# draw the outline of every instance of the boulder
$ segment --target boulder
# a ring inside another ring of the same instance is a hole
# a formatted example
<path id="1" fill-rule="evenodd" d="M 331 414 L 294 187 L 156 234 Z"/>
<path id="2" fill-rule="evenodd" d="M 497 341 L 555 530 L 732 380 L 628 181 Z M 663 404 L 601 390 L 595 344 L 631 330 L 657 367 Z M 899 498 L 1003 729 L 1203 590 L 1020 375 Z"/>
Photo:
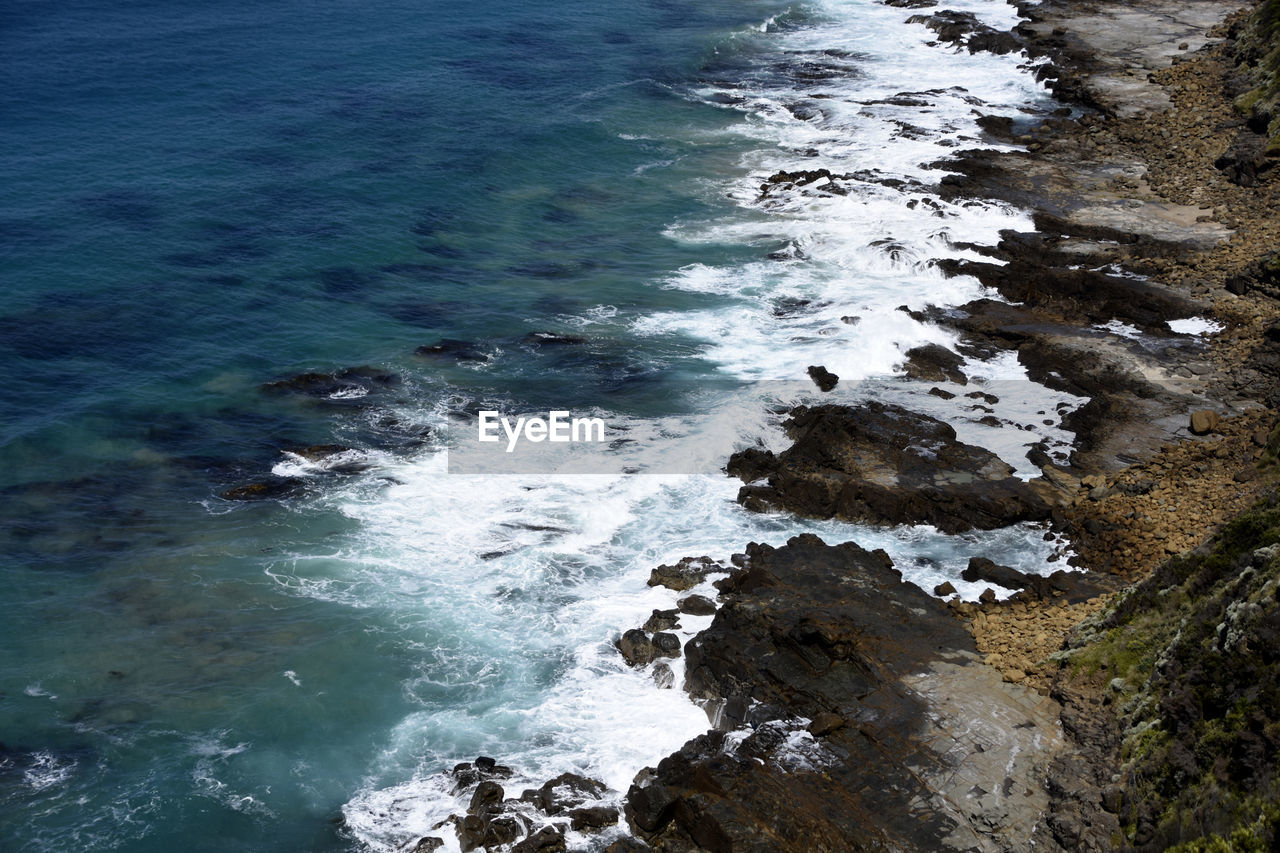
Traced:
<path id="1" fill-rule="evenodd" d="M 1192 412 L 1190 416 L 1190 429 L 1193 434 L 1198 435 L 1204 435 L 1214 431 L 1220 423 L 1220 417 L 1216 411 L 1206 409 Z"/>
<path id="2" fill-rule="evenodd" d="M 970 559 L 968 566 L 962 573 L 962 577 L 965 581 L 972 582 L 983 581 L 996 584 L 1013 590 L 1022 589 L 1030 583 L 1031 576 L 1013 568 L 997 564 L 987 558 L 975 557 Z"/>
<path id="3" fill-rule="evenodd" d="M 809 376 L 823 393 L 831 391 L 838 383 L 839 377 L 822 366 L 808 366 L 807 371 Z"/>
<path id="4" fill-rule="evenodd" d="M 589 801 L 600 799 L 608 789 L 604 784 L 596 780 L 573 773 L 564 773 L 543 784 L 537 791 L 537 803 L 546 814 L 554 816 L 580 806 Z"/>
<path id="5" fill-rule="evenodd" d="M 675 609 L 665 610 L 654 609 L 649 619 L 644 623 L 643 630 L 647 632 L 655 632 L 675 629 L 680 627 L 679 616 L 679 611 Z"/>
<path id="6" fill-rule="evenodd" d="M 645 632 L 639 629 L 632 629 L 625 632 L 616 644 L 619 651 L 628 665 L 635 667 L 644 666 L 652 662 L 658 655 L 658 650 Z"/>
<path id="7" fill-rule="evenodd" d="M 676 658 L 681 656 L 681 644 L 679 638 L 674 634 L 666 632 L 660 632 L 653 635 L 651 643 L 654 653 L 654 657 Z"/>
<path id="8" fill-rule="evenodd" d="M 618 821 L 619 816 L 617 810 L 604 806 L 595 806 L 571 809 L 567 813 L 571 820 L 571 828 L 576 831 L 603 829 L 615 825 Z"/>
<path id="9" fill-rule="evenodd" d="M 543 827 L 523 840 L 512 848 L 512 853 L 564 853 L 567 848 L 562 830 L 549 825 Z"/>
<path id="10" fill-rule="evenodd" d="M 480 814 L 488 808 L 502 802 L 505 795 L 504 789 L 498 783 L 487 780 L 479 783 L 469 803 L 468 812 L 472 814 Z"/>
<path id="11" fill-rule="evenodd" d="M 419 839 L 415 846 L 408 853 L 433 853 L 444 846 L 444 842 L 442 838 L 431 836 L 427 836 Z"/>
<path id="12" fill-rule="evenodd" d="M 495 759 L 485 756 L 480 756 L 473 762 L 465 762 L 455 765 L 451 772 L 455 782 L 453 789 L 454 794 L 468 787 L 488 779 L 495 779 L 508 778 L 513 775 L 512 768 L 497 764 Z"/>
<path id="13" fill-rule="evenodd" d="M 694 594 L 681 599 L 676 604 L 680 612 L 697 616 L 713 615 L 716 610 L 716 604 L 708 597 Z"/>
<path id="14" fill-rule="evenodd" d="M 709 557 L 684 558 L 675 565 L 661 565 L 652 570 L 648 582 L 648 586 L 663 586 L 676 591 L 685 591 L 702 583 L 709 574 L 727 571 L 724 567 Z"/>
<path id="15" fill-rule="evenodd" d="M 731 476 L 737 477 L 748 483 L 767 477 L 777 467 L 777 459 L 773 452 L 768 450 L 752 447 L 733 454 L 726 466 L 726 472 Z"/>
<path id="16" fill-rule="evenodd" d="M 930 382 L 948 381 L 961 385 L 967 385 L 967 378 L 961 369 L 964 363 L 964 359 L 944 346 L 932 343 L 912 348 L 906 351 L 907 360 L 904 365 L 905 374 L 912 379 Z"/>

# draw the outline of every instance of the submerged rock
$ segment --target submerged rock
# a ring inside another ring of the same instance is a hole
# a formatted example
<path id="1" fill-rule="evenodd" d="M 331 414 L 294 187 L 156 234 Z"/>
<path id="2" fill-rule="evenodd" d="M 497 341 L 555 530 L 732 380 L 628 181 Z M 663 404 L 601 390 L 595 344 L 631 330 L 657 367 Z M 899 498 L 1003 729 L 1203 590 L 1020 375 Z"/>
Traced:
<path id="1" fill-rule="evenodd" d="M 220 495 L 223 499 L 237 501 L 280 500 L 296 496 L 301 493 L 305 485 L 305 481 L 300 478 L 289 477 L 268 481 L 257 482 L 224 490 Z"/>
<path id="2" fill-rule="evenodd" d="M 394 387 L 400 385 L 400 377 L 392 372 L 369 366 L 348 368 L 335 373 L 308 372 L 261 385 L 263 391 L 275 394 L 293 393 L 316 398 L 360 398 L 373 391 Z"/>
<path id="3" fill-rule="evenodd" d="M 477 345 L 471 342 L 447 338 L 438 340 L 435 344 L 419 346 L 415 351 L 416 355 L 427 357 L 448 358 L 458 362 L 475 362 L 488 361 L 490 356 L 478 349 Z"/>
<path id="4" fill-rule="evenodd" d="M 542 346 L 558 346 L 577 345 L 585 343 L 587 339 L 581 336 L 540 331 L 528 333 L 521 342 L 529 345 Z"/>

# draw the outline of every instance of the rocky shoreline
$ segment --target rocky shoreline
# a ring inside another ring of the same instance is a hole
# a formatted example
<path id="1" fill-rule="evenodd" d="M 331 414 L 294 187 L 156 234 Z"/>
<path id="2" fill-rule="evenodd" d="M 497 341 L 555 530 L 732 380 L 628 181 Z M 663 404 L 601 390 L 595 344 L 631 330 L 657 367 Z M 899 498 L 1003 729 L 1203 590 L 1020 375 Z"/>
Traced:
<path id="1" fill-rule="evenodd" d="M 1280 791 L 1280 695 L 1257 686 L 1280 678 L 1280 550 L 1273 482 L 1280 437 L 1280 188 L 1275 53 L 1280 4 L 1271 0 L 1253 12 L 1219 0 L 1023 4 L 1023 22 L 1006 34 L 922 0 L 914 20 L 969 51 L 1026 51 L 1065 107 L 1016 122 L 987 116 L 979 123 L 993 138 L 1021 142 L 1025 152 L 959 151 L 936 194 L 947 199 L 996 198 L 1035 211 L 1035 233 L 1005 232 L 997 247 L 974 247 L 991 261 L 940 262 L 946 273 L 973 275 L 1004 298 L 915 314 L 960 334 L 959 354 L 935 346 L 910 353 L 906 376 L 921 382 L 955 381 L 959 357 L 1013 350 L 1034 380 L 1090 399 L 1063 421 L 1078 437 L 1068 460 L 1032 451 L 1043 476 L 1025 483 L 994 455 L 961 442 L 941 421 L 885 404 L 797 408 L 785 425 L 794 445 L 781 454 L 744 450 L 728 461 L 744 506 L 875 523 L 931 523 L 948 532 L 1043 520 L 1088 571 L 1035 578 L 977 559 L 965 576 L 1021 591 L 968 603 L 904 583 L 886 555 L 801 535 L 779 549 L 752 543 L 726 567 L 700 557 L 656 570 L 651 583 L 687 591 L 718 575 L 716 600 L 696 593 L 620 637 L 620 654 L 671 687 L 667 658 L 685 656 L 685 689 L 708 708 L 714 728 L 639 775 L 623 799 L 604 802 L 588 780 L 563 780 L 592 815 L 555 819 L 537 790 L 507 804 L 477 776 L 462 849 L 566 850 L 566 829 L 600 833 L 589 849 L 678 851 L 1049 850 L 1263 849 L 1280 838 L 1280 811 L 1248 799 Z M 715 614 L 710 627 L 682 646 L 671 631 L 681 613 Z M 1221 326 L 1207 342 L 1172 332 L 1167 321 L 1207 317 Z M 809 371 L 819 386 L 837 379 L 817 365 Z"/>

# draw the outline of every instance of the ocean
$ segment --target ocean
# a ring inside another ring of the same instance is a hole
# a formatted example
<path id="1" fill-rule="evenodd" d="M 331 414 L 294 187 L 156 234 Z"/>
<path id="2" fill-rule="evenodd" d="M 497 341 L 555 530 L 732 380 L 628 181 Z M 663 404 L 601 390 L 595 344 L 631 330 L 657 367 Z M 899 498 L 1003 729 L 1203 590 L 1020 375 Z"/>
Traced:
<path id="1" fill-rule="evenodd" d="M 877 529 L 744 511 L 734 500 L 739 484 L 718 471 L 734 448 L 782 445 L 779 411 L 816 394 L 805 368 L 823 364 L 842 378 L 833 401 L 907 396 L 1032 476 L 1025 447 L 1070 442 L 1043 415 L 1073 401 L 1030 385 L 1010 357 L 965 366 L 976 388 L 1005 382 L 1000 415 L 1028 428 L 985 427 L 973 412 L 890 380 L 908 347 L 954 340 L 897 308 L 960 304 L 983 293 L 976 280 L 944 277 L 929 259 L 966 256 L 1031 219 L 1006 205 L 938 200 L 939 159 L 982 143 L 978 113 L 1024 118 L 1048 102 L 1028 60 L 936 46 L 908 10 L 865 0 L 514 2 L 70 0 L 59 4 L 11 3 L 0 10 L 0 175 L 0 358 L 6 369 L 0 405 L 0 587 L 0 848 L 9 851 L 395 851 L 462 808 L 442 771 L 483 753 L 514 768 L 516 790 L 570 770 L 604 780 L 619 799 L 636 773 L 708 727 L 705 710 L 622 662 L 611 643 L 676 595 L 645 584 L 651 567 L 702 554 L 724 561 L 751 541 L 779 544 L 800 531 L 887 550 L 910 581 L 956 583 L 970 555 L 1045 571 L 1057 545 L 1032 526 L 949 537 L 927 527 Z M 612 441 L 470 471 L 447 445 L 482 410 L 585 412 L 607 422 Z M 1016 20 L 1010 6 L 990 0 L 950 4 L 1004 29 Z M 268 500 L 228 500 L 224 493 L 257 482 Z M 830 174 L 769 182 L 780 170 Z M 330 377 L 269 388 L 303 373 Z M 685 618 L 685 638 L 711 618 Z"/>

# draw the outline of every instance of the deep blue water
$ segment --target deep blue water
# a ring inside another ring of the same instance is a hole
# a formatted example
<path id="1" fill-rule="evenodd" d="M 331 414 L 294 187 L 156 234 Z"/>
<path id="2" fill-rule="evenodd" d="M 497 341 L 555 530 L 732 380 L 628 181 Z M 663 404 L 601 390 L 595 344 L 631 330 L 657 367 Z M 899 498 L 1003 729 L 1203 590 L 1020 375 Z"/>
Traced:
<path id="1" fill-rule="evenodd" d="M 402 692 L 419 655 L 387 627 L 384 614 L 291 595 L 262 574 L 261 555 L 340 534 L 345 521 L 319 512 L 297 518 L 270 504 L 217 516 L 205 506 L 221 489 L 263 476 L 282 446 L 328 441 L 347 410 L 264 399 L 258 384 L 301 370 L 412 363 L 412 349 L 441 337 L 516 341 L 548 318 L 608 302 L 629 309 L 672 298 L 635 285 L 705 255 L 665 240 L 660 226 L 705 204 L 677 180 L 633 174 L 647 163 L 680 155 L 670 144 L 618 138 L 673 123 L 729 120 L 672 96 L 698 69 L 718 37 L 773 8 L 770 4 L 423 2 L 114 2 L 8 3 L 0 13 L 0 197 L 0 358 L 6 378 L 0 409 L 5 615 L 0 633 L 0 847 L 8 849 L 346 850 L 334 823 L 388 730 L 417 704 Z M 324 662 L 309 679 L 327 688 L 301 703 L 282 672 L 304 669 L 299 660 Z M 247 766 L 227 766 L 245 742 L 270 745 Z M 510 370 L 538 372 L 537 353 L 517 353 Z"/>
<path id="2" fill-rule="evenodd" d="M 866 210 L 820 216 L 810 266 L 761 263 L 812 227 L 799 213 L 745 213 L 741 186 L 778 156 L 809 158 L 859 134 L 836 121 L 868 121 L 868 151 L 877 150 L 875 107 L 824 120 L 750 104 L 850 85 L 873 66 L 875 41 L 905 16 L 870 4 L 643 0 L 546 2 L 226 1 L 6 3 L 0 10 L 0 366 L 0 589 L 0 848 L 5 850 L 272 851 L 381 849 L 408 838 L 414 821 L 386 815 L 387 838 L 359 827 L 369 798 L 483 750 L 524 759 L 531 774 L 581 759 L 601 774 L 662 750 L 593 759 L 592 677 L 640 691 L 643 680 L 608 661 L 604 639 L 630 616 L 607 610 L 656 561 L 794 532 L 792 523 L 744 516 L 732 503 L 732 487 L 632 486 L 560 494 L 535 505 L 514 486 L 457 486 L 424 474 L 441 400 L 468 389 L 599 406 L 635 419 L 687 416 L 691 390 L 712 377 L 755 374 L 721 350 L 741 333 L 743 358 L 758 368 L 787 341 L 819 341 L 785 306 L 890 312 L 862 333 L 869 365 L 918 331 L 890 311 L 910 286 L 939 299 L 953 288 L 925 268 L 881 268 L 880 254 L 822 255 L 823 245 L 864 247 L 888 228 L 936 241 L 937 221 L 903 225 L 893 218 L 926 215 L 870 194 Z M 284 448 L 336 442 L 368 451 L 376 468 L 354 478 L 323 474 L 291 502 L 230 503 L 223 490 L 270 478 Z M 356 401 L 264 392 L 261 385 L 291 375 L 366 365 L 397 374 L 399 383 Z M 950 57 L 989 85 L 969 84 L 1007 110 L 1032 95 L 1012 62 Z M 884 541 L 943 574 L 967 559 L 962 547 L 908 531 Z M 954 72 L 925 66 L 867 76 L 868 98 Z M 968 133 L 968 104 L 941 94 L 943 120 L 921 119 L 934 139 Z M 488 358 L 480 364 L 414 356 L 414 348 L 444 338 L 464 340 Z M 584 346 L 533 346 L 522 341 L 537 330 L 588 336 Z M 909 168 L 855 151 L 858 167 Z M 1031 538 L 1012 533 L 999 547 L 1026 553 Z M 1007 211 L 963 226 L 993 233 Z M 538 512 L 555 523 L 515 523 Z"/>

